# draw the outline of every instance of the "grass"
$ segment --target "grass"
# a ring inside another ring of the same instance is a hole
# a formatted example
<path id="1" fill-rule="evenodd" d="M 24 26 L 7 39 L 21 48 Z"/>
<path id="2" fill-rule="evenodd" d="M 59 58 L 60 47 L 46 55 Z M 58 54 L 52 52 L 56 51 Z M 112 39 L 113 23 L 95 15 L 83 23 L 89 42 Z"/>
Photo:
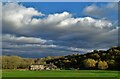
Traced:
<path id="1" fill-rule="evenodd" d="M 100 70 L 61 70 L 47 71 L 34 71 L 24 70 L 26 71 L 18 70 L 3 70 L 2 76 L 5 77 L 118 77 L 119 75 L 119 71 L 114 71 Z"/>

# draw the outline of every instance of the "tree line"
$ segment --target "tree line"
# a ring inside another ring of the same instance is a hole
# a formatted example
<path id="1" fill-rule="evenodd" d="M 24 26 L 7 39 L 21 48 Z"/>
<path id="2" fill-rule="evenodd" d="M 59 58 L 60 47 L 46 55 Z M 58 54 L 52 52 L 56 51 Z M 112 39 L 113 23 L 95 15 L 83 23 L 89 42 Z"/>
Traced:
<path id="1" fill-rule="evenodd" d="M 106 50 L 94 50 L 93 52 L 85 53 L 87 54 L 83 54 L 79 55 L 81 54 L 76 54 L 65 56 L 59 58 L 53 59 L 46 61 L 48 63 L 54 63 L 58 68 L 65 69 L 99 69 L 104 70 L 102 69 L 115 70 L 120 70 L 120 46 L 117 46 L 113 47 L 105 51 Z"/>
<path id="2" fill-rule="evenodd" d="M 43 58 L 24 58 L 17 56 L 1 56 L 0 59 L 2 59 L 2 63 L 1 61 L 0 64 L 1 68 L 6 69 L 28 69 L 30 65 L 35 64 L 43 64 L 43 65 L 47 64 L 51 64 L 51 63 L 57 66 L 57 68 L 62 69 L 72 70 L 73 69 L 81 70 L 82 69 L 99 69 L 104 70 L 102 69 L 115 70 L 119 70 L 120 64 L 120 46 L 117 46 L 113 47 L 105 51 L 106 50 L 95 50 L 92 52 L 91 52 L 84 54 L 75 54 L 66 56 L 62 56 L 50 57 L 50 56 Z"/>

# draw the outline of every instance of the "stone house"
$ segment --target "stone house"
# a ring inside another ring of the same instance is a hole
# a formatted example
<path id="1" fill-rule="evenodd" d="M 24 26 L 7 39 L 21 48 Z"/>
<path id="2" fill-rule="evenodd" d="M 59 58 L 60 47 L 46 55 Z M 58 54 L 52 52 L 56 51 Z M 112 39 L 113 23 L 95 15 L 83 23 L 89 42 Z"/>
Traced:
<path id="1" fill-rule="evenodd" d="M 29 69 L 30 70 L 53 70 L 57 69 L 57 66 L 56 66 L 52 64 L 47 64 L 43 65 L 39 64 L 34 64 L 30 66 Z"/>
<path id="2" fill-rule="evenodd" d="M 34 64 L 30 66 L 29 70 L 44 70 L 45 66 L 44 68 L 44 65 L 40 65 Z"/>

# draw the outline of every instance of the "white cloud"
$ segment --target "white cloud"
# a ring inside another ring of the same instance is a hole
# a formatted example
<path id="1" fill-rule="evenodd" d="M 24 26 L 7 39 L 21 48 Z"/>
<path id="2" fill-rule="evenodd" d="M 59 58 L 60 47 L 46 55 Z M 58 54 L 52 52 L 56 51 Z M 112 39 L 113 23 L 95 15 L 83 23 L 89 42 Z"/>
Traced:
<path id="1" fill-rule="evenodd" d="M 72 15 L 71 14 L 67 12 L 62 12 L 64 13 L 57 14 L 59 13 L 53 14 L 48 15 L 47 19 L 45 19 L 45 22 L 49 24 L 49 23 L 52 24 L 50 23 L 55 23 L 60 22 L 66 19 L 71 17 Z"/>
<path id="2" fill-rule="evenodd" d="M 15 43 L 17 44 L 10 45 L 9 43 L 6 47 L 5 45 L 4 48 L 8 48 L 17 49 L 21 49 L 22 50 L 26 48 L 26 49 L 33 50 L 36 48 L 36 49 L 45 48 L 57 48 L 57 46 L 55 45 L 50 45 L 44 44 L 46 45 L 36 44 L 20 44 L 22 45 Z"/>
<path id="3" fill-rule="evenodd" d="M 100 8 L 94 4 L 93 5 L 87 6 L 84 10 L 85 13 L 95 15 L 100 15 L 102 11 L 102 8 Z"/>
<path id="4" fill-rule="evenodd" d="M 118 7 L 118 3 L 114 3 L 116 2 L 112 3 L 109 3 L 105 5 L 99 6 L 95 4 L 93 4 L 89 6 L 88 6 L 84 9 L 84 13 L 88 15 L 90 15 L 100 17 L 102 16 L 103 18 L 107 15 L 111 15 L 110 14 L 117 11 Z"/>
<path id="5" fill-rule="evenodd" d="M 12 3 L 8 3 L 4 5 L 3 6 L 3 33 L 6 32 L 12 31 L 13 32 L 18 33 L 22 33 L 26 34 L 24 33 L 37 32 L 43 30 L 43 29 L 46 30 L 50 31 L 50 30 L 54 31 L 55 30 L 59 30 L 63 29 L 61 30 L 68 28 L 77 28 L 76 30 L 80 29 L 84 27 L 85 28 L 89 28 L 93 27 L 94 29 L 94 27 L 102 29 L 105 28 L 113 26 L 111 25 L 113 24 L 109 21 L 102 19 L 96 19 L 89 17 L 78 18 L 74 18 L 69 12 L 65 12 L 61 13 L 50 14 L 46 17 L 41 19 L 33 18 L 31 17 L 36 16 L 40 16 L 45 15 L 40 12 L 39 12 L 33 8 L 27 8 L 21 5 L 16 4 Z M 9 27 L 9 31 L 7 30 Z"/>
<path id="6" fill-rule="evenodd" d="M 48 17 L 42 19 L 38 19 L 34 18 L 32 19 L 30 24 L 32 25 L 36 25 L 36 27 L 39 23 L 39 27 L 43 25 L 48 25 L 55 24 L 60 21 L 63 21 L 61 20 L 66 18 L 67 17 L 62 15 L 64 15 L 64 13 L 62 14 L 52 14 L 48 15 Z M 57 18 L 58 17 L 60 18 Z"/>
<path id="7" fill-rule="evenodd" d="M 73 25 L 75 29 L 76 25 L 78 27 L 79 25 L 80 29 L 82 27 L 87 27 L 85 28 L 89 27 L 93 27 L 94 28 L 95 27 L 103 29 L 103 28 L 107 28 L 108 26 L 108 28 L 112 26 L 112 23 L 109 21 L 101 19 L 94 19 L 90 17 L 86 17 L 82 18 L 69 18 L 60 22 L 61 23 L 56 26 L 61 26 L 62 27 L 66 26 L 71 27 L 69 26 L 73 27 Z"/>
<path id="8" fill-rule="evenodd" d="M 30 22 L 32 17 L 35 16 L 41 16 L 45 15 L 43 14 L 40 12 L 39 12 L 33 8 L 27 8 L 21 5 L 19 5 L 16 3 L 6 3 L 5 6 L 4 4 L 2 8 L 3 12 L 2 10 L 3 16 L 3 22 L 5 19 L 6 22 L 11 23 L 15 23 L 15 25 L 16 27 L 14 28 L 21 27 L 25 25 L 30 23 L 28 22 Z"/>
<path id="9" fill-rule="evenodd" d="M 62 12 L 64 13 L 60 13 L 50 14 L 46 17 L 42 19 L 35 19 L 37 18 L 32 19 L 31 24 L 31 25 L 35 25 L 37 29 L 38 28 L 46 28 L 44 29 L 48 28 L 46 29 L 50 28 L 54 29 L 52 28 L 56 29 L 56 26 L 61 22 L 64 20 L 65 20 L 72 17 L 72 16 L 73 15 L 68 12 Z"/>
<path id="10" fill-rule="evenodd" d="M 77 27 L 80 26 L 78 27 L 85 26 L 83 27 L 91 26 L 100 28 L 107 27 L 111 26 L 112 24 L 108 21 L 102 20 L 102 19 L 100 20 L 94 19 L 90 17 L 78 18 L 73 18 L 71 13 L 67 12 L 60 13 L 50 14 L 45 18 L 42 19 L 32 18 L 34 16 L 41 16 L 45 15 L 43 14 L 40 12 L 39 12 L 33 8 L 27 8 L 21 5 L 16 4 L 12 3 L 8 3 L 4 5 L 3 6 L 3 31 L 5 27 L 5 29 L 12 28 L 11 30 L 14 31 L 12 30 L 19 32 L 19 30 L 23 30 L 21 31 L 23 32 L 29 29 L 31 30 L 43 28 L 47 29 L 51 28 L 53 29 L 57 29 L 61 28 L 61 27 L 66 29 L 66 27 L 77 26 Z M 94 6 L 97 10 L 100 10 L 95 7 L 98 7 L 94 5 L 87 8 L 91 10 Z"/>
<path id="11" fill-rule="evenodd" d="M 13 35 L 7 34 L 5 35 L 3 35 L 2 38 L 3 42 L 7 42 L 18 43 L 34 43 L 32 44 L 36 43 L 41 44 L 52 42 L 52 40 L 45 40 L 40 38 L 32 37 L 25 37 L 23 36 L 17 37 Z"/>
<path id="12" fill-rule="evenodd" d="M 82 52 L 80 51 L 85 52 L 91 52 L 93 50 L 88 49 L 90 50 L 86 49 L 80 48 L 69 47 L 66 49 L 73 51 Z"/>
<path id="13" fill-rule="evenodd" d="M 106 8 L 114 10 L 118 10 L 118 3 L 116 2 L 112 3 L 108 3 L 106 6 Z"/>

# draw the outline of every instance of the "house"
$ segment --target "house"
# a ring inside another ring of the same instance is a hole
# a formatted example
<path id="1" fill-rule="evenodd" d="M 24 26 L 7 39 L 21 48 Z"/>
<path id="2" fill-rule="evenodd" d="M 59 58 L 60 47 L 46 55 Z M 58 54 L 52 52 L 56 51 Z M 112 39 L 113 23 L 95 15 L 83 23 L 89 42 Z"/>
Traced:
<path id="1" fill-rule="evenodd" d="M 56 66 L 52 64 L 47 64 L 43 65 L 39 64 L 34 64 L 30 66 L 29 70 L 53 70 L 57 69 L 57 66 Z"/>
<path id="2" fill-rule="evenodd" d="M 29 69 L 32 70 L 44 70 L 45 66 L 44 68 L 44 65 L 40 65 L 34 64 L 32 65 L 31 65 Z"/>

